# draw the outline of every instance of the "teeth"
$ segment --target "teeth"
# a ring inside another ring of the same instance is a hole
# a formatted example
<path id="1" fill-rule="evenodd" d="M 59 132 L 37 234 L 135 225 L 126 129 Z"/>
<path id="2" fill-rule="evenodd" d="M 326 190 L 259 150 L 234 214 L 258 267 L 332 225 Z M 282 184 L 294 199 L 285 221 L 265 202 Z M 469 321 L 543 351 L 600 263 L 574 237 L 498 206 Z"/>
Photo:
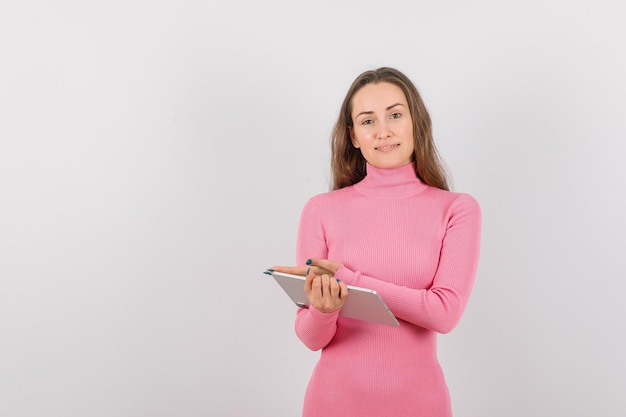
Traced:
<path id="1" fill-rule="evenodd" d="M 390 149 L 397 146 L 398 145 L 388 145 L 383 147 L 379 147 L 376 149 L 381 150 L 385 150 Z"/>

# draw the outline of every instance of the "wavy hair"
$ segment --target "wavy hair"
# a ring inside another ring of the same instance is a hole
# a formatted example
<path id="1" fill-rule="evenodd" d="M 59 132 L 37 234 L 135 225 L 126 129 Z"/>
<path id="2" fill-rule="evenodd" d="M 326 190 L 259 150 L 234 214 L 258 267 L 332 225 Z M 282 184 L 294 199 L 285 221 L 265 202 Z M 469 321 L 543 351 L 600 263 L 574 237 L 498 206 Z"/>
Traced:
<path id="1" fill-rule="evenodd" d="M 408 77 L 396 69 L 387 67 L 382 67 L 377 69 L 364 72 L 354 80 L 348 91 L 341 107 L 339 116 L 331 134 L 331 161 L 332 189 L 335 190 L 352 185 L 362 180 L 366 174 L 366 161 L 362 155 L 361 151 L 353 146 L 350 136 L 350 131 L 353 127 L 352 112 L 352 101 L 355 94 L 364 86 L 373 83 L 387 82 L 398 86 L 403 92 L 407 100 L 413 124 L 414 151 L 413 157 L 416 175 L 425 184 L 449 191 L 449 182 L 447 174 L 433 140 L 432 131 L 432 123 L 428 112 L 416 87 Z"/>

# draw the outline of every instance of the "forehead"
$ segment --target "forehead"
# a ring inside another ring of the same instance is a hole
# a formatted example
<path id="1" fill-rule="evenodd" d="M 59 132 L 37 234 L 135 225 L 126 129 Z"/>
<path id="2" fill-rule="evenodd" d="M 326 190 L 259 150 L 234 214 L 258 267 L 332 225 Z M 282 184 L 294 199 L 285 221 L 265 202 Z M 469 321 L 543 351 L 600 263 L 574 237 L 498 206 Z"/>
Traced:
<path id="1" fill-rule="evenodd" d="M 380 82 L 378 83 L 371 83 L 364 86 L 355 93 L 352 100 L 352 108 L 353 112 L 370 111 L 376 111 L 381 109 L 385 109 L 389 106 L 396 104 L 400 104 L 407 105 L 407 100 L 401 88 L 394 84 L 387 82 Z"/>

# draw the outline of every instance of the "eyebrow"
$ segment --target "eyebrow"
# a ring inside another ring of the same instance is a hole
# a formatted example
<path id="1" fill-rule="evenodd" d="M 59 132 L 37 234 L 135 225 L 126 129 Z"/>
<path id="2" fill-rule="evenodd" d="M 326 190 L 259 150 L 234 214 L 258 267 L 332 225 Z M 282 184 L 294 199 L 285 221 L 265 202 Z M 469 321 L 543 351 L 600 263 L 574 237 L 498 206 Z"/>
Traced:
<path id="1" fill-rule="evenodd" d="M 355 116 L 355 119 L 362 115 L 367 115 L 372 114 L 375 112 L 373 111 L 364 111 L 362 112 L 361 112 Z M 384 110 L 388 111 L 397 106 L 405 106 L 401 103 L 396 103 L 394 104 L 389 106 Z"/>

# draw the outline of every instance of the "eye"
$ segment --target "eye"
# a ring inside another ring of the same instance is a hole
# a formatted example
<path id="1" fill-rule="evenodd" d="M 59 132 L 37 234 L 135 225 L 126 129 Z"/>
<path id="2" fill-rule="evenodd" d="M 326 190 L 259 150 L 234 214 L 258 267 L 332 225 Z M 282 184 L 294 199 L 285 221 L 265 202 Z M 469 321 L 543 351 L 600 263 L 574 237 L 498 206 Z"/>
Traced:
<path id="1" fill-rule="evenodd" d="M 364 125 L 369 125 L 373 123 L 373 120 L 371 119 L 365 119 L 360 123 Z"/>
<path id="2" fill-rule="evenodd" d="M 390 115 L 392 116 L 389 116 L 393 119 L 397 119 L 401 117 L 401 113 L 397 112 Z"/>

